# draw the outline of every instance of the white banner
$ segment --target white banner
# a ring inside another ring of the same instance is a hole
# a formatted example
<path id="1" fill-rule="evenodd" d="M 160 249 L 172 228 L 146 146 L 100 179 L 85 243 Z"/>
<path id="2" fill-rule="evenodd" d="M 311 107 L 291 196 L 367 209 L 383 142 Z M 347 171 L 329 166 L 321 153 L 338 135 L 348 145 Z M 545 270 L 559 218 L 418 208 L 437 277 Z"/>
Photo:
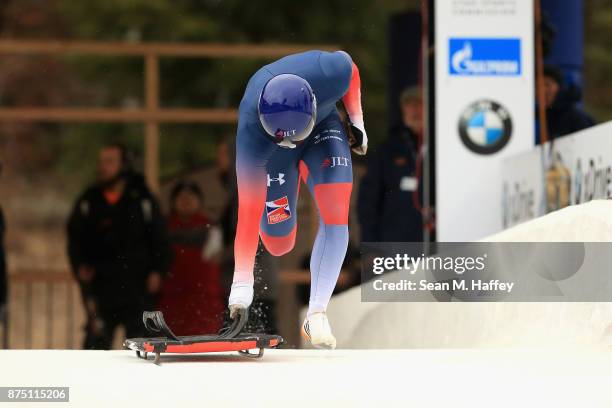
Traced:
<path id="1" fill-rule="evenodd" d="M 504 160 L 502 173 L 501 222 L 505 228 L 569 205 L 584 203 L 596 199 L 612 199 L 612 121 L 556 140 L 526 153 L 515 155 Z"/>
<path id="2" fill-rule="evenodd" d="M 502 190 L 501 203 L 502 207 L 501 216 L 501 224 L 504 229 L 536 217 L 544 213 L 546 204 L 545 195 L 544 169 L 542 147 L 538 146 L 532 151 L 505 159 L 502 164 Z"/>
<path id="3" fill-rule="evenodd" d="M 437 241 L 467 241 L 479 239 L 502 229 L 501 184 L 501 168 L 503 158 L 531 149 L 534 144 L 534 121 L 533 0 L 437 0 L 435 4 L 436 94 L 435 124 L 436 130 L 436 211 Z"/>

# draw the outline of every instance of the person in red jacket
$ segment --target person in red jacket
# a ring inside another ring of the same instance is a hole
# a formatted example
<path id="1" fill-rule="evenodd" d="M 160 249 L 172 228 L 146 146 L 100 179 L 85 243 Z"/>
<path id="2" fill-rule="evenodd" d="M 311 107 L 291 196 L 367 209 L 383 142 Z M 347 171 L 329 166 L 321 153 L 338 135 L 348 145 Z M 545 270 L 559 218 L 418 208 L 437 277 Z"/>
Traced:
<path id="1" fill-rule="evenodd" d="M 221 327 L 224 304 L 224 298 L 220 280 L 220 266 L 215 256 L 223 246 L 219 228 L 211 227 L 209 220 L 202 210 L 203 194 L 197 184 L 188 181 L 178 182 L 171 192 L 171 212 L 168 218 L 168 228 L 174 253 L 174 260 L 167 278 L 164 282 L 158 307 L 163 312 L 166 321 L 177 335 L 190 335 L 216 333 Z"/>

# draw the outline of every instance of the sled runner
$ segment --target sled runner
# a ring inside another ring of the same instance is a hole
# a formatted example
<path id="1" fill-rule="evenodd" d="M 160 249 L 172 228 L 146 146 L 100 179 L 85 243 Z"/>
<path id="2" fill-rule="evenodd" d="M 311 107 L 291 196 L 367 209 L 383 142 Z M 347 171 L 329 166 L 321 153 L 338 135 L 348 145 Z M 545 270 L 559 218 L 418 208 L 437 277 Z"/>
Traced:
<path id="1" fill-rule="evenodd" d="M 230 326 L 222 329 L 219 334 L 190 336 L 176 336 L 168 326 L 164 320 L 162 312 L 158 311 L 143 313 L 143 323 L 149 332 L 163 334 L 166 337 L 141 338 L 125 339 L 124 348 L 134 350 L 139 358 L 147 359 L 149 353 L 155 353 L 154 364 L 160 364 L 161 353 L 182 353 L 186 354 L 195 353 L 222 352 L 236 351 L 245 357 L 258 358 L 263 357 L 264 349 L 276 347 L 283 342 L 282 337 L 275 335 L 240 333 L 246 324 L 248 317 L 247 311 L 243 308 L 238 314 Z M 254 349 L 258 349 L 257 353 L 249 352 Z"/>

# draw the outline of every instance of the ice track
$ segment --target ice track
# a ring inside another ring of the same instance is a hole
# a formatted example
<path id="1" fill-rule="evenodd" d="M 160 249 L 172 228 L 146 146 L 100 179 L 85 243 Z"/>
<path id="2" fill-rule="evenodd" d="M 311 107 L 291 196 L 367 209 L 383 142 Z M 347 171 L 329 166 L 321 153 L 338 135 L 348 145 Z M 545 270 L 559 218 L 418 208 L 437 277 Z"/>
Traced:
<path id="1" fill-rule="evenodd" d="M 195 356 L 166 356 L 160 367 L 139 359 L 130 351 L 81 351 L 13 350 L 0 352 L 0 386 L 70 386 L 70 404 L 50 403 L 53 407 L 67 406 L 76 407 L 240 407 L 244 408 L 267 407 L 418 407 L 459 406 L 508 407 L 523 406 L 588 407 L 611 406 L 612 352 L 598 351 L 573 351 L 419 350 L 267 350 L 263 359 L 255 361 L 232 354 L 214 354 Z M 31 403 L 36 407 L 43 407 L 44 403 Z M 14 406 L 29 406 L 21 403 Z"/>

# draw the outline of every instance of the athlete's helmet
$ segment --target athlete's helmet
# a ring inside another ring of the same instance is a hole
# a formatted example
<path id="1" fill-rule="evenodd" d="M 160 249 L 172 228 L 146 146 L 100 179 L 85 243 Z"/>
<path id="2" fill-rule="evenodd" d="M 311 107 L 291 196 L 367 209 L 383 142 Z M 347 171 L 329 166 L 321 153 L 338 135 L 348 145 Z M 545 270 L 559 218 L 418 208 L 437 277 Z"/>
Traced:
<path id="1" fill-rule="evenodd" d="M 270 79 L 264 86 L 259 99 L 258 108 L 260 121 L 264 129 L 277 143 L 281 143 L 285 138 L 293 142 L 303 140 L 312 132 L 316 119 L 316 98 L 308 82 L 302 77 L 292 74 L 280 74 Z"/>

